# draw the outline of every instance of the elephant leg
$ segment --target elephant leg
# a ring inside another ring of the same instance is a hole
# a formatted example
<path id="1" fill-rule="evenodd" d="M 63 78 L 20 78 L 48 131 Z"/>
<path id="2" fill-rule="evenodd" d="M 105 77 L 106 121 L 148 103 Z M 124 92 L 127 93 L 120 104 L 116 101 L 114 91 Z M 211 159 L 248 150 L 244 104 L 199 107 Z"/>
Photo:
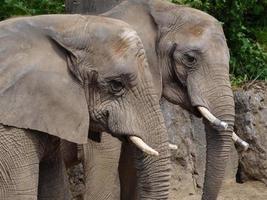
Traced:
<path id="1" fill-rule="evenodd" d="M 42 145 L 40 145 L 40 141 L 38 135 L 38 133 L 34 134 L 29 131 L 24 130 L 10 127 L 4 126 L 0 124 L 0 200 L 37 200 L 38 186 L 39 162 L 42 155 Z"/>
<path id="2" fill-rule="evenodd" d="M 120 156 L 121 146 L 121 142 L 117 139 L 108 134 L 104 133 L 102 135 L 101 142 L 99 143 L 89 140 L 88 139 L 88 144 L 84 145 L 83 149 L 84 153 L 83 158 L 84 156 L 83 162 L 85 174 L 85 180 L 86 184 L 85 197 L 86 200 L 116 200 L 120 199 L 120 188 L 118 170 L 118 165 Z"/>
<path id="3" fill-rule="evenodd" d="M 121 187 L 121 200 L 133 200 L 137 199 L 137 189 L 136 191 L 137 183 L 137 172 L 135 168 L 134 154 L 130 145 L 128 144 L 123 143 L 119 166 L 119 172 Z"/>
<path id="4" fill-rule="evenodd" d="M 46 152 L 44 158 L 40 163 L 40 166 L 38 195 L 38 200 L 67 200 L 71 199 L 70 191 L 68 182 L 66 169 L 64 163 L 62 154 L 60 146 L 60 140 L 56 138 L 52 137 L 50 137 L 50 138 L 47 145 Z"/>
<path id="5" fill-rule="evenodd" d="M 78 164 L 81 163 L 81 160 L 79 155 L 80 153 L 81 152 L 77 150 L 80 150 L 82 147 L 82 145 L 78 145 L 75 143 L 74 143 L 61 139 L 60 144 L 61 142 L 60 147 L 63 158 L 64 163 L 67 169 L 68 169 L 73 166 Z"/>

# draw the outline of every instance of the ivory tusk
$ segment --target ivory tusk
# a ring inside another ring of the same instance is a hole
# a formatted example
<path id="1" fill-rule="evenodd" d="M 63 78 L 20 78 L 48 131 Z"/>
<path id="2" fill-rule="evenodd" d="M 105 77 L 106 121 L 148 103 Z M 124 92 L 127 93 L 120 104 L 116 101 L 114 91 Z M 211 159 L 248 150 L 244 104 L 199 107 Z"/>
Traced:
<path id="1" fill-rule="evenodd" d="M 177 150 L 178 149 L 177 145 L 176 145 L 169 143 L 169 149 L 173 150 Z"/>
<path id="2" fill-rule="evenodd" d="M 234 142 L 241 146 L 242 146 L 243 150 L 246 151 L 248 150 L 249 146 L 249 144 L 243 140 L 238 136 L 235 134 L 235 132 L 232 133 L 232 138 Z"/>
<path id="3" fill-rule="evenodd" d="M 141 138 L 134 136 L 130 136 L 129 139 L 141 150 L 146 153 L 150 155 L 157 156 L 160 154 L 155 150 L 146 144 Z"/>
<path id="4" fill-rule="evenodd" d="M 227 129 L 228 125 L 227 123 L 220 120 L 215 117 L 209 110 L 204 107 L 200 106 L 197 107 L 200 112 L 203 116 L 204 117 L 214 125 L 217 126 L 221 127 L 225 129 Z M 232 138 L 234 142 L 241 146 L 246 152 L 249 147 L 249 144 L 241 139 L 241 138 L 236 135 L 235 132 L 232 132 Z"/>
<path id="5" fill-rule="evenodd" d="M 197 107 L 200 112 L 203 116 L 205 118 L 209 121 L 214 125 L 225 129 L 226 130 L 228 126 L 229 125 L 225 122 L 220 120 L 213 115 L 207 108 L 200 106 Z"/>

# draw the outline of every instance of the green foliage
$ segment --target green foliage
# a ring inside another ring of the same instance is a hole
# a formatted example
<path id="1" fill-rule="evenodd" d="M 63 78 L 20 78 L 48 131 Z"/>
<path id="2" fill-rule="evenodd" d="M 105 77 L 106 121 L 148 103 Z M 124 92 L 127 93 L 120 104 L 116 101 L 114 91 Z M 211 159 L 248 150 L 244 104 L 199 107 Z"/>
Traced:
<path id="1" fill-rule="evenodd" d="M 222 22 L 230 51 L 231 55 L 231 59 L 230 63 L 231 69 L 231 79 L 233 84 L 241 84 L 247 81 L 259 79 L 267 81 L 267 0 L 172 0 L 172 2 L 179 4 L 185 4 L 195 8 L 200 9 L 210 14 Z"/>
<path id="2" fill-rule="evenodd" d="M 45 14 L 56 13 L 63 13 L 64 11 L 64 0 L 0 0 L 0 20 L 2 20 L 12 16 L 31 15 Z"/>
<path id="3" fill-rule="evenodd" d="M 230 49 L 231 57 L 230 65 L 231 67 L 231 79 L 234 84 L 241 84 L 247 81 L 258 79 L 267 81 L 267 4 L 267 0 L 169 0 L 178 4 L 185 4 L 195 8 L 200 9 L 212 15 L 223 23 L 225 34 L 228 41 L 228 45 Z M 0 0 L 0 20 L 2 20 L 12 16 L 33 15 L 55 13 L 64 13 L 64 0 Z"/>

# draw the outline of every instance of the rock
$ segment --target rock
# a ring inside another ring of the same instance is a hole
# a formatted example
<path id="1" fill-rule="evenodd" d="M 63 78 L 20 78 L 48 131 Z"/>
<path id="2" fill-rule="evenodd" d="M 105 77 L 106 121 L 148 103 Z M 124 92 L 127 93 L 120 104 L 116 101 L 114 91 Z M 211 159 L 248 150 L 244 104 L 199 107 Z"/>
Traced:
<path id="1" fill-rule="evenodd" d="M 193 139 L 193 131 L 192 122 L 189 113 L 178 106 L 174 106 L 168 102 L 163 99 L 161 103 L 161 108 L 163 111 L 166 127 L 167 127 L 170 140 L 170 142 L 177 145 L 178 149 L 173 151 L 172 152 L 172 165 L 173 171 L 172 169 L 171 192 L 171 196 L 182 190 L 186 190 L 188 194 L 191 193 L 196 193 L 196 186 L 197 188 L 196 178 L 198 173 L 195 168 L 196 154 L 196 146 Z"/>
<path id="2" fill-rule="evenodd" d="M 267 185 L 267 84 L 265 83 L 259 82 L 254 85 L 250 86 L 246 91 L 239 90 L 235 92 L 236 112 L 236 120 L 235 125 L 236 131 L 239 136 L 250 144 L 250 149 L 246 152 L 239 152 L 239 168 L 237 178 L 239 182 L 244 182 L 248 180 L 257 180 L 261 181 Z"/>

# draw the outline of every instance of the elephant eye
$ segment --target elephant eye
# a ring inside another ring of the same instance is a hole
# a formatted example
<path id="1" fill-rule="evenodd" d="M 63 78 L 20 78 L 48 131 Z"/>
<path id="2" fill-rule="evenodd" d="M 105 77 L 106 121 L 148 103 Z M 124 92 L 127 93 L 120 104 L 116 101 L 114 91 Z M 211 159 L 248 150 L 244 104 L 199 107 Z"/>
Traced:
<path id="1" fill-rule="evenodd" d="M 109 80 L 110 88 L 110 92 L 117 95 L 122 95 L 122 94 L 124 90 L 124 85 L 121 81 L 115 80 L 111 80 L 110 82 Z"/>
<path id="2" fill-rule="evenodd" d="M 195 56 L 194 56 L 192 52 L 187 52 L 189 53 L 186 53 L 183 55 L 183 59 L 182 59 L 186 66 L 187 65 L 189 67 L 191 67 L 196 64 L 197 60 Z"/>

